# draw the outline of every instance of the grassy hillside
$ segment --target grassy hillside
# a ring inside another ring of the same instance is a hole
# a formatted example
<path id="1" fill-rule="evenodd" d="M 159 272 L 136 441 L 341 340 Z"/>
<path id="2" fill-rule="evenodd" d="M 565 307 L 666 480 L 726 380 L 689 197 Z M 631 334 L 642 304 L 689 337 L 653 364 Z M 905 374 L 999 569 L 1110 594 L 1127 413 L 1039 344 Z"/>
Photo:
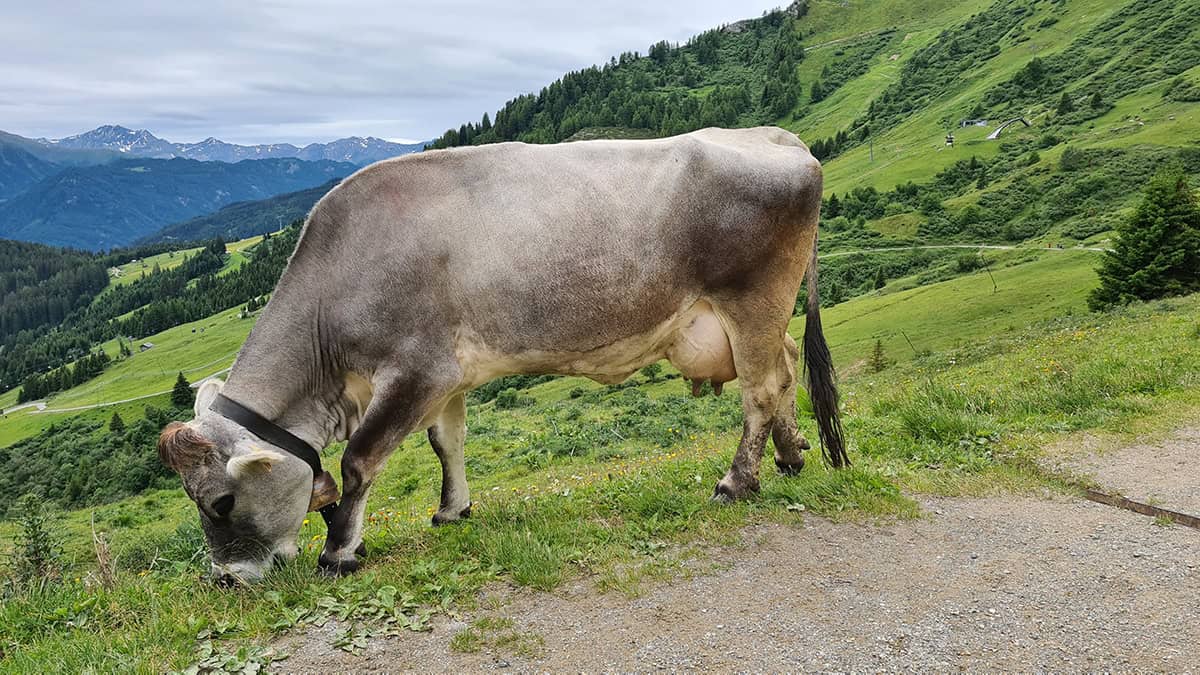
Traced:
<path id="1" fill-rule="evenodd" d="M 324 160 L 309 162 L 293 159 L 248 160 L 234 164 L 177 159 L 164 160 L 150 159 L 124 159 L 105 165 L 69 168 L 52 176 L 0 205 L 0 236 L 98 251 L 128 244 L 173 223 L 215 211 L 233 202 L 267 198 L 317 186 L 352 173 L 357 168 L 349 163 Z"/>
<path id="2" fill-rule="evenodd" d="M 173 250 L 137 259 L 116 267 L 118 271 L 116 275 L 110 274 L 110 282 L 108 288 L 130 284 L 150 274 L 156 267 L 163 271 L 174 269 L 180 265 L 189 257 L 199 251 L 201 247 L 192 247 Z M 240 267 L 248 259 L 246 251 L 263 240 L 262 235 L 255 235 L 226 243 L 226 249 L 229 254 L 223 273 Z"/>
<path id="3" fill-rule="evenodd" d="M 228 368 L 253 325 L 253 320 L 239 318 L 241 308 L 235 308 L 202 320 L 182 325 L 148 337 L 134 345 L 134 355 L 113 364 L 101 375 L 82 385 L 52 396 L 47 400 L 45 409 L 27 408 L 6 414 L 0 421 L 0 447 L 6 446 L 74 415 L 81 407 L 155 396 L 169 391 L 181 371 L 193 382 Z M 0 396 L 0 404 L 7 408 L 16 404 L 15 390 Z M 103 344 L 103 348 L 115 359 L 118 353 L 117 342 L 113 340 Z M 143 352 L 137 347 L 144 343 L 152 343 L 155 347 Z"/>

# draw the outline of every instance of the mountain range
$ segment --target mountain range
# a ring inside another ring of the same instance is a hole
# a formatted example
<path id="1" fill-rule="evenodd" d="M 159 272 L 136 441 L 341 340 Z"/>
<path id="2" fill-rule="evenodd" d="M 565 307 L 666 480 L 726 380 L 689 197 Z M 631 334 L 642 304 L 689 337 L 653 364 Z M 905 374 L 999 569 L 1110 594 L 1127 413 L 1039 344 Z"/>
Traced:
<path id="1" fill-rule="evenodd" d="M 0 131 L 0 237 L 95 250 L 110 248 L 149 238 L 168 224 L 176 226 L 160 238 L 187 239 L 246 231 L 261 232 L 266 222 L 301 217 L 333 184 L 365 164 L 422 150 L 424 143 L 402 144 L 371 137 L 353 137 L 299 147 L 289 144 L 237 145 L 211 137 L 198 143 L 173 143 L 143 129 L 134 130 L 118 125 L 105 125 L 82 134 L 59 139 L 33 139 Z M 240 206 L 218 215 L 217 211 L 236 202 Z M 256 205 L 252 202 L 280 196 L 279 200 Z"/>
<path id="2" fill-rule="evenodd" d="M 0 237 L 94 250 L 123 246 L 176 222 L 211 213 L 234 202 L 263 199 L 325 184 L 354 172 L 357 165 L 327 160 L 307 161 L 291 158 L 252 160 L 231 163 L 185 159 L 128 158 L 96 166 L 64 168 L 34 184 L 0 206 Z M 45 169 L 35 164 L 24 169 L 27 173 Z M 18 160 L 28 161 L 28 157 L 17 155 Z"/>
<path id="3" fill-rule="evenodd" d="M 326 143 L 313 143 L 300 147 L 288 143 L 276 144 L 242 145 L 228 143 L 212 137 L 196 143 L 176 143 L 158 137 L 144 129 L 133 130 L 119 125 L 105 125 L 84 133 L 59 139 L 35 139 L 38 143 L 46 147 L 73 150 L 111 151 L 126 157 L 142 157 L 162 159 L 181 158 L 207 161 L 236 162 L 247 159 L 294 158 L 311 161 L 328 160 L 364 165 L 380 160 L 421 150 L 426 143 L 400 144 L 373 137 L 349 137 Z"/>

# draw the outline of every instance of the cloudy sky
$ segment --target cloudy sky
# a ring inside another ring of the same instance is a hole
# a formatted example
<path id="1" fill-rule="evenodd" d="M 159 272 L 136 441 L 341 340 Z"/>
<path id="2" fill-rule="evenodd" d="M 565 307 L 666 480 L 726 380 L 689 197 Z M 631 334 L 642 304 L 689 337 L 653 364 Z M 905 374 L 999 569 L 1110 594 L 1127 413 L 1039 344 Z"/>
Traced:
<path id="1" fill-rule="evenodd" d="M 621 51 L 642 51 L 658 39 L 681 41 L 708 28 L 761 14 L 781 0 L 617 0 L 610 2 L 432 0 L 423 3 L 370 0 L 343 2 L 226 0 L 147 2 L 140 0 L 111 0 L 101 3 L 37 0 L 4 2 L 0 16 L 0 129 L 26 136 L 62 137 L 110 123 L 146 129 L 175 142 L 199 141 L 210 135 L 238 143 L 326 141 L 350 135 L 426 140 L 459 123 L 495 110 L 516 94 L 537 90 L 567 71 L 600 62 Z"/>

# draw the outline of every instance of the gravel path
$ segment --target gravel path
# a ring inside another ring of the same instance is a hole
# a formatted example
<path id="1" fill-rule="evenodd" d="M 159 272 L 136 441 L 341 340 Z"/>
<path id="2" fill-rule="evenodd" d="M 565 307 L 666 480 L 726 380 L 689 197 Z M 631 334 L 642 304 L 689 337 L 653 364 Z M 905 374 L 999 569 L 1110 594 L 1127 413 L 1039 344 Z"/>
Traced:
<path id="1" fill-rule="evenodd" d="M 977 499 L 934 499 L 923 502 L 927 518 L 881 525 L 835 524 L 812 515 L 792 525 L 761 525 L 744 529 L 741 546 L 716 550 L 709 559 L 690 563 L 694 575 L 654 586 L 638 599 L 596 592 L 585 579 L 555 593 L 538 593 L 498 586 L 489 590 L 470 620 L 486 617 L 511 619 L 518 631 L 544 645 L 534 656 L 492 646 L 466 655 L 449 650 L 450 638 L 466 624 L 443 619 L 431 633 L 376 640 L 358 657 L 329 648 L 334 626 L 283 640 L 280 646 L 293 655 L 275 666 L 283 672 L 376 671 L 473 672 L 494 670 L 572 672 L 672 670 L 699 671 L 999 671 L 1200 671 L 1200 532 L 1182 526 L 1161 527 L 1145 516 L 1072 498 L 1024 496 Z M 1101 456 L 1097 477 L 1123 478 L 1130 485 L 1164 485 L 1163 494 L 1179 496 L 1175 509 L 1194 505 L 1200 474 L 1169 462 L 1200 453 L 1200 435 L 1193 428 L 1155 446 L 1139 446 Z"/>
<path id="2" fill-rule="evenodd" d="M 1200 458 L 1200 427 L 1179 429 L 1169 438 L 1161 442 L 1132 445 L 1108 452 L 1086 453 L 1075 456 L 1066 456 L 1058 465 L 1090 478 L 1106 489 L 1132 499 L 1200 516 L 1200 469 L 1196 466 Z"/>

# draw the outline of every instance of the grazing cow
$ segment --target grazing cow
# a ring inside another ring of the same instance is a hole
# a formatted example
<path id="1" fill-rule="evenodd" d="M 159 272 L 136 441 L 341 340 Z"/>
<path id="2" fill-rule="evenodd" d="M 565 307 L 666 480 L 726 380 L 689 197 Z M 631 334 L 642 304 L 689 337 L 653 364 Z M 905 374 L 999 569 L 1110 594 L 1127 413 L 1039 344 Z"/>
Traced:
<path id="1" fill-rule="evenodd" d="M 760 460 L 768 435 L 774 440 L 776 465 L 786 474 L 800 470 L 808 443 L 797 431 L 795 404 L 798 347 L 786 330 L 806 268 L 808 287 L 805 363 L 823 450 L 832 465 L 845 465 L 832 367 L 820 326 L 815 263 L 822 176 L 819 164 L 794 135 L 776 127 L 736 130 L 708 129 L 661 140 L 597 141 L 552 145 L 509 143 L 422 153 L 372 164 L 344 181 L 313 207 L 289 265 L 223 385 L 212 379 L 198 390 L 195 420 L 166 427 L 158 443 L 161 459 L 180 474 L 187 493 L 197 504 L 217 576 L 229 582 L 261 578 L 275 557 L 291 557 L 305 512 L 319 509 L 330 526 L 319 566 L 335 575 L 357 569 L 368 488 L 406 434 L 424 429 L 442 465 L 441 499 L 435 525 L 468 516 L 471 504 L 464 470 L 465 392 L 499 376 L 522 373 L 577 375 L 617 383 L 647 364 L 667 357 L 692 383 L 741 380 L 744 429 L 732 466 L 716 486 L 714 499 L 733 500 L 757 492 Z M 343 501 L 312 449 L 348 439 L 342 463 Z"/>

